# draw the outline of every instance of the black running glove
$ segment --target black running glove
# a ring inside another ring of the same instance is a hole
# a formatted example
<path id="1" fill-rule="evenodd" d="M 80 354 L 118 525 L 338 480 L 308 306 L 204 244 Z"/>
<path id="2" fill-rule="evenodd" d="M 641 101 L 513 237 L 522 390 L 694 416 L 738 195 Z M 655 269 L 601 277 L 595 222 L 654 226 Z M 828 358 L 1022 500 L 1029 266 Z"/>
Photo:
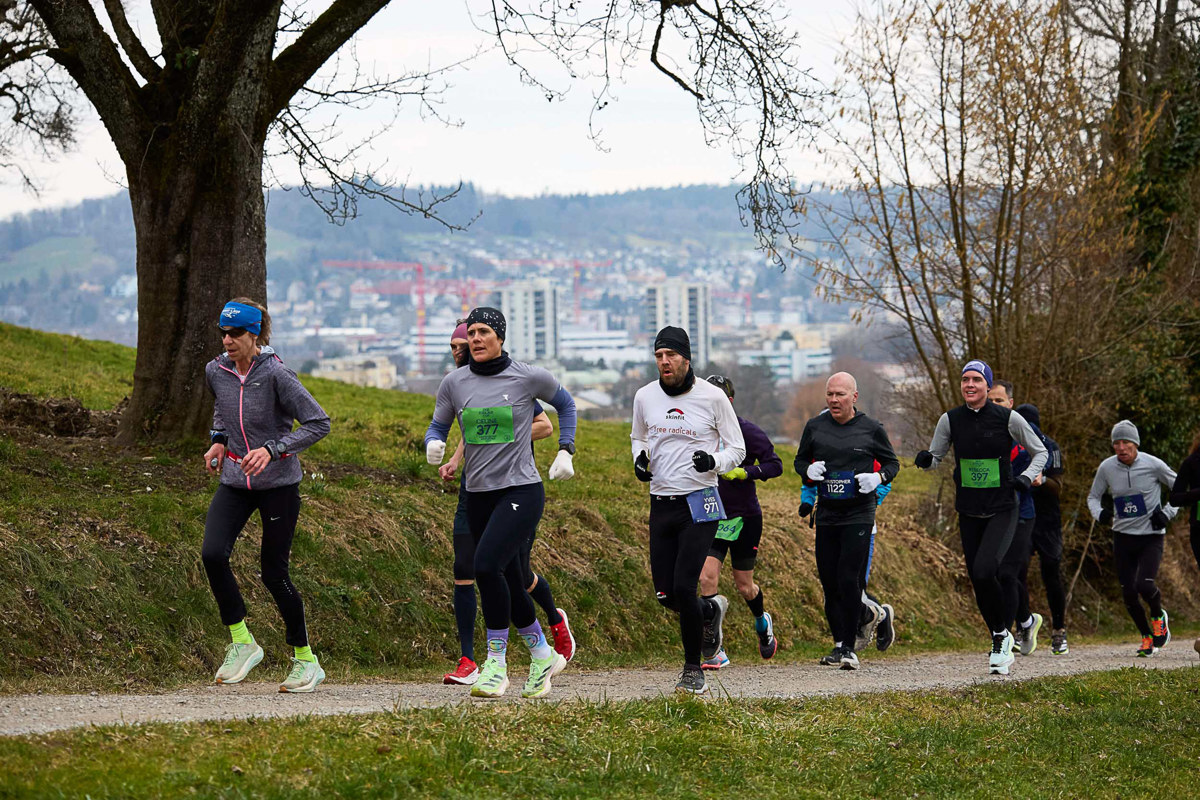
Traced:
<path id="1" fill-rule="evenodd" d="M 1103 507 L 1098 519 L 1099 523 L 1104 525 L 1108 525 L 1112 523 L 1114 516 L 1113 510 L 1109 507 Z"/>
<path id="2" fill-rule="evenodd" d="M 1170 521 L 1161 507 L 1155 509 L 1150 518 L 1154 530 L 1165 530 L 1169 525 Z"/>
<path id="3" fill-rule="evenodd" d="M 927 450 L 921 450 L 916 456 L 914 460 L 914 465 L 921 469 L 929 469 L 933 463 L 933 456 L 931 452 Z"/>
<path id="4" fill-rule="evenodd" d="M 710 454 L 702 450 L 698 450 L 694 452 L 692 459 L 694 468 L 698 472 L 702 473 L 710 471 L 714 469 L 716 465 L 715 458 Z"/>
<path id="5" fill-rule="evenodd" d="M 649 482 L 652 477 L 649 467 L 648 453 L 644 449 L 638 456 L 635 461 L 634 466 L 635 475 L 640 482 Z"/>
<path id="6" fill-rule="evenodd" d="M 798 513 L 801 518 L 806 518 L 812 513 L 813 509 L 813 504 L 809 503 L 803 503 L 799 506 Z"/>
<path id="7" fill-rule="evenodd" d="M 1030 479 L 1024 474 L 1019 474 L 1014 477 L 1014 482 L 1019 489 L 1027 491 L 1031 489 L 1032 484 Z"/>

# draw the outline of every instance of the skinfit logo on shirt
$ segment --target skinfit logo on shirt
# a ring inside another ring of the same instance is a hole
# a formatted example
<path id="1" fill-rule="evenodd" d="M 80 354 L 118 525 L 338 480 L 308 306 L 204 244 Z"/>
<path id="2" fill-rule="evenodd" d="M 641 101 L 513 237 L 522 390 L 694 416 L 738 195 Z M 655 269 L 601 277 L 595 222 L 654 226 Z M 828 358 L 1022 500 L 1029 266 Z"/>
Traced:
<path id="1" fill-rule="evenodd" d="M 684 419 L 684 411 L 679 408 L 671 408 L 666 413 L 665 418 L 669 420 L 680 420 Z"/>

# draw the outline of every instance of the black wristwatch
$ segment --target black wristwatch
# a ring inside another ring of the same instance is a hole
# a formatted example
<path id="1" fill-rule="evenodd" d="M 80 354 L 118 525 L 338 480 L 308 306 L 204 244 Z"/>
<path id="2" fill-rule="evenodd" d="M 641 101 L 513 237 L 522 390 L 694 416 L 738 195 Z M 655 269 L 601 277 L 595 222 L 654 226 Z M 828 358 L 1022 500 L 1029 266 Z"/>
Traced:
<path id="1" fill-rule="evenodd" d="M 576 452 L 576 446 L 572 443 L 560 443 L 559 450 L 565 450 L 569 454 L 573 456 Z"/>
<path id="2" fill-rule="evenodd" d="M 282 458 L 286 453 L 282 445 L 273 440 L 271 440 L 264 443 L 264 448 L 267 449 L 272 461 Z"/>

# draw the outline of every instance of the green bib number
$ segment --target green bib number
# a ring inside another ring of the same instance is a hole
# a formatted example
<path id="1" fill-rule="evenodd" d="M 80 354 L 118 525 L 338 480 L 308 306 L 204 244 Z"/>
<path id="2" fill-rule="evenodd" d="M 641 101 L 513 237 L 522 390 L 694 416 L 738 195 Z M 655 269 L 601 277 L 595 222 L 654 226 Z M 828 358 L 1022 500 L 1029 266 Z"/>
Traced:
<path id="1" fill-rule="evenodd" d="M 514 441 L 513 414 L 511 405 L 502 407 L 466 408 L 462 410 L 460 423 L 462 428 L 464 439 L 468 444 L 479 445 L 509 443 Z"/>
<path id="2" fill-rule="evenodd" d="M 965 488 L 1000 488 L 1000 468 L 998 459 L 963 459 L 960 463 L 960 475 L 961 485 Z"/>
<path id="3" fill-rule="evenodd" d="M 743 527 L 743 517 L 735 517 L 735 518 L 723 520 L 719 522 L 715 538 L 730 541 L 736 541 L 738 538 Z"/>

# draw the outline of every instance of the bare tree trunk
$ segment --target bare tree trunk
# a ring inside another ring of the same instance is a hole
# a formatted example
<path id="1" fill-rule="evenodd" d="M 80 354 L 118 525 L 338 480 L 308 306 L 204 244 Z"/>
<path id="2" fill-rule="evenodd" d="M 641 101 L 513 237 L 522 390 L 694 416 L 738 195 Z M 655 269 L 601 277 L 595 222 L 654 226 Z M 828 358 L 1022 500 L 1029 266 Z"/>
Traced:
<path id="1" fill-rule="evenodd" d="M 251 147 L 240 130 L 224 138 L 214 138 L 207 153 L 168 154 L 144 174 L 148 179 L 138 181 L 130 175 L 130 194 L 136 230 L 139 328 L 132 403 L 122 418 L 119 440 L 128 443 L 142 438 L 169 440 L 205 432 L 210 424 L 212 401 L 204 382 L 204 364 L 221 351 L 216 331 L 219 309 L 234 296 L 247 296 L 266 304 L 265 213 L 262 185 L 260 146 Z M 193 191 L 179 191 L 179 186 L 191 186 Z M 175 176 L 176 180 L 161 180 L 161 176 Z"/>

